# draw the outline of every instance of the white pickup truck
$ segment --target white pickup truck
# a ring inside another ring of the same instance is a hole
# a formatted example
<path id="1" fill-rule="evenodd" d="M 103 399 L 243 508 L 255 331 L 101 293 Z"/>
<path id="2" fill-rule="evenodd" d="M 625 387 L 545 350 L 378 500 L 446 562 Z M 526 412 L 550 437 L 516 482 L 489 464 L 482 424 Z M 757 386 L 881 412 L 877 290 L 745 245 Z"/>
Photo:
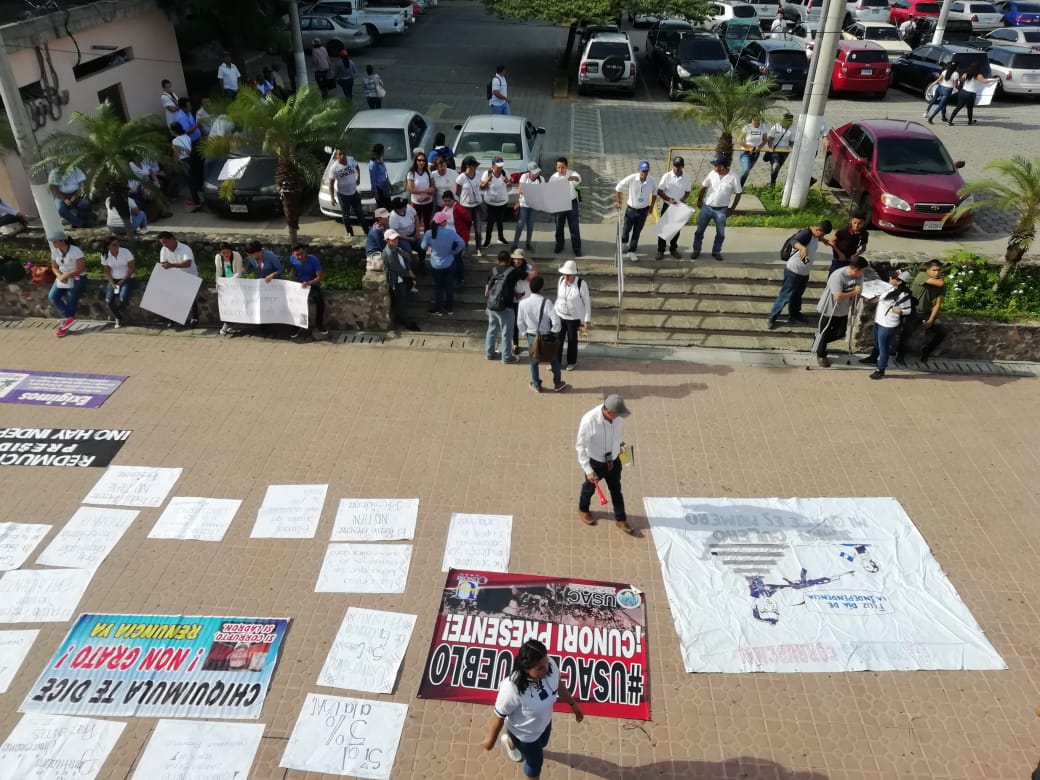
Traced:
<path id="1" fill-rule="evenodd" d="M 335 14 L 341 16 L 351 24 L 364 28 L 375 42 L 381 34 L 401 34 L 409 26 L 404 10 L 385 8 L 368 8 L 364 0 L 322 0 L 316 3 L 302 3 L 300 7 L 301 13 L 314 14 Z"/>

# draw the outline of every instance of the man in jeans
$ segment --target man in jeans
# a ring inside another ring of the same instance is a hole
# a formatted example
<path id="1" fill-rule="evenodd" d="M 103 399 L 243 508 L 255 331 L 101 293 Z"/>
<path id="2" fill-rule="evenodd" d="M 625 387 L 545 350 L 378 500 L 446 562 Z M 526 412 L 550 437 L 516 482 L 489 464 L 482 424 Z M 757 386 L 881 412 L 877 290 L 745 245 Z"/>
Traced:
<path id="1" fill-rule="evenodd" d="M 627 259 L 632 262 L 636 262 L 638 258 L 636 251 L 640 234 L 656 198 L 657 184 L 656 179 L 649 175 L 650 166 L 648 161 L 644 160 L 638 163 L 638 171 L 623 178 L 615 187 L 616 207 L 620 212 L 622 205 L 622 193 L 627 191 L 627 203 L 624 213 L 621 242 L 628 245 Z"/>
<path id="2" fill-rule="evenodd" d="M 341 211 L 342 219 L 347 235 L 353 236 L 354 234 L 350 219 L 351 210 L 356 217 L 363 234 L 367 233 L 367 229 L 360 192 L 358 191 L 359 173 L 359 163 L 340 149 L 336 151 L 337 159 L 330 169 L 329 190 L 330 197 L 334 202 L 338 201 Z"/>
<path id="3" fill-rule="evenodd" d="M 852 301 L 861 294 L 861 278 L 868 265 L 864 258 L 858 257 L 852 260 L 849 266 L 841 268 L 830 275 L 817 307 L 820 319 L 814 343 L 818 364 L 823 367 L 828 367 L 832 364 L 827 355 L 827 344 L 845 337 Z"/>
<path id="4" fill-rule="evenodd" d="M 544 336 L 550 333 L 559 334 L 562 326 L 561 321 L 551 301 L 540 294 L 545 284 L 543 277 L 537 276 L 529 281 L 531 295 L 520 302 L 518 309 L 517 324 L 520 334 L 526 334 L 530 356 L 531 388 L 537 393 L 542 393 L 542 383 L 539 373 L 539 363 L 533 352 L 535 337 L 540 334 Z M 549 364 L 553 379 L 553 390 L 558 393 L 569 386 L 562 380 L 559 351 L 555 349 Z"/>
<path id="5" fill-rule="evenodd" d="M 798 232 L 791 238 L 792 251 L 786 262 L 781 289 L 767 318 L 767 330 L 773 330 L 776 326 L 776 320 L 786 304 L 789 311 L 789 322 L 802 323 L 806 321 L 801 313 L 802 296 L 808 283 L 819 243 L 829 243 L 826 237 L 832 228 L 830 220 L 824 220 L 817 224 Z"/>
<path id="6" fill-rule="evenodd" d="M 524 267 L 514 267 L 508 252 L 503 250 L 498 253 L 496 266 L 491 270 L 484 292 L 487 303 L 488 326 L 485 341 L 485 354 L 487 360 L 492 361 L 500 358 L 502 363 L 509 364 L 518 362 L 518 358 L 513 355 L 513 339 L 514 314 L 511 303 L 514 299 L 515 283 L 527 273 Z M 495 341 L 501 342 L 501 352 L 495 352 Z"/>
<path id="7" fill-rule="evenodd" d="M 718 156 L 711 161 L 713 169 L 703 181 L 697 199 L 697 206 L 699 210 L 697 227 L 694 235 L 691 258 L 695 260 L 700 256 L 705 231 L 709 222 L 714 222 L 716 230 L 712 249 L 712 257 L 718 261 L 724 260 L 721 251 L 725 237 L 725 226 L 728 215 L 736 209 L 741 198 L 742 189 L 739 178 L 730 171 L 730 158 Z"/>
<path id="8" fill-rule="evenodd" d="M 549 181 L 564 179 L 569 182 L 571 205 L 570 210 L 554 213 L 555 229 L 555 239 L 554 252 L 558 254 L 564 250 L 564 226 L 567 226 L 570 234 L 572 249 L 576 258 L 582 256 L 579 218 L 580 214 L 577 186 L 581 184 L 581 176 L 577 172 L 569 170 L 567 157 L 559 157 L 556 163 L 556 172 L 550 177 Z"/>

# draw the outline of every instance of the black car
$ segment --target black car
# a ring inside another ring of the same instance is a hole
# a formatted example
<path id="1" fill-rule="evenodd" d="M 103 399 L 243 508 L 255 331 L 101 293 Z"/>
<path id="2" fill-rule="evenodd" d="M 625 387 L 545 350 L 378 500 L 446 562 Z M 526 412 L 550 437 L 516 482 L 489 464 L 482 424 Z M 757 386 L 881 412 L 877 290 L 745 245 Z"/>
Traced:
<path id="1" fill-rule="evenodd" d="M 735 68 L 737 75 L 745 81 L 750 80 L 772 78 L 781 92 L 802 95 L 805 91 L 809 67 L 809 60 L 806 56 L 804 46 L 787 40 L 770 39 L 749 42 L 740 53 L 737 59 Z"/>
<path id="2" fill-rule="evenodd" d="M 747 43 L 753 40 L 763 40 L 764 36 L 758 25 L 750 25 L 743 23 L 737 23 L 723 22 L 716 27 L 714 31 L 726 48 L 730 61 L 735 64 L 739 54 Z"/>
<path id="3" fill-rule="evenodd" d="M 963 45 L 948 44 L 922 46 L 893 60 L 892 65 L 891 85 L 924 94 L 929 84 L 933 82 L 938 74 L 949 65 L 951 61 L 956 63 L 958 71 L 963 72 L 966 67 L 976 63 L 984 76 L 989 77 L 990 71 L 988 58 L 985 52 Z"/>
<path id="4" fill-rule="evenodd" d="M 678 19 L 663 19 L 652 24 L 647 34 L 646 55 L 651 70 L 659 73 L 664 66 L 663 61 L 669 58 L 669 52 L 674 52 L 679 40 L 683 35 L 692 33 L 694 28 L 689 22 Z"/>
<path id="5" fill-rule="evenodd" d="M 203 186 L 203 196 L 206 207 L 216 213 L 232 216 L 270 218 L 282 212 L 282 204 L 278 188 L 275 182 L 276 161 L 273 156 L 263 155 L 231 156 L 221 163 L 210 166 Z M 232 199 L 228 201 L 221 198 L 220 185 L 226 178 L 238 176 Z"/>
<path id="6" fill-rule="evenodd" d="M 969 41 L 974 35 L 972 22 L 966 19 L 947 19 L 943 36 L 942 43 L 960 43 Z M 920 23 L 921 41 L 931 41 L 937 24 L 939 20 L 932 18 L 923 18 Z"/>
<path id="7" fill-rule="evenodd" d="M 683 92 L 690 88 L 692 79 L 698 76 L 723 74 L 728 75 L 732 73 L 732 69 L 725 46 L 716 35 L 701 31 L 685 33 L 673 47 L 659 52 L 656 58 L 656 72 L 661 83 L 667 86 L 669 100 L 677 100 Z"/>

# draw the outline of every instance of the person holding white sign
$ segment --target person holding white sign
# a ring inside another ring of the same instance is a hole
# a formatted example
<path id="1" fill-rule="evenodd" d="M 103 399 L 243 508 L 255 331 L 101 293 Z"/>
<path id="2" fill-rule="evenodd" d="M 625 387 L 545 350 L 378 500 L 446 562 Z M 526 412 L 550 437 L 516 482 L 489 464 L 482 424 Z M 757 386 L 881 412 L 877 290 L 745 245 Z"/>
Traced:
<path id="1" fill-rule="evenodd" d="M 538 163 L 533 161 L 528 164 L 526 176 L 522 177 L 519 182 L 519 194 L 516 224 L 511 250 L 515 252 L 518 248 L 522 230 L 526 228 L 525 250 L 533 251 L 532 238 L 535 213 L 533 208 L 529 207 L 524 195 L 524 182 L 544 183 Z"/>
<path id="2" fill-rule="evenodd" d="M 691 191 L 691 181 L 689 175 L 684 172 L 684 157 L 677 156 L 672 159 L 672 169 L 662 176 L 658 185 L 657 196 L 662 202 L 661 215 L 665 214 L 670 206 L 685 202 Z M 679 231 L 669 241 L 669 254 L 676 259 L 681 259 L 682 255 L 678 249 Z M 666 241 L 658 236 L 656 260 L 663 260 L 666 245 Z"/>
<path id="3" fill-rule="evenodd" d="M 995 78 L 987 78 L 983 76 L 977 64 L 973 63 L 968 65 L 958 84 L 959 90 L 954 97 L 956 106 L 951 114 L 948 123 L 950 127 L 954 126 L 954 119 L 963 108 L 967 108 L 968 124 L 973 125 L 977 123 L 973 115 L 975 106 L 979 96 L 987 85 L 994 84 L 999 80 Z"/>
<path id="4" fill-rule="evenodd" d="M 524 763 L 523 772 L 527 778 L 540 779 L 544 758 L 543 752 L 551 734 L 553 707 L 558 699 L 570 707 L 578 724 L 585 718 L 582 709 L 560 677 L 560 667 L 549 657 L 546 646 L 534 638 L 523 643 L 515 658 L 512 673 L 501 683 L 487 737 L 482 744 L 483 750 L 490 751 L 498 740 L 511 761 Z"/>
<path id="5" fill-rule="evenodd" d="M 199 276 L 192 249 L 186 245 L 178 241 L 174 235 L 168 231 L 158 233 L 158 239 L 161 246 L 159 257 L 159 263 L 163 269 L 178 269 L 195 277 Z M 188 326 L 193 327 L 198 324 L 199 317 L 197 300 L 192 300 L 188 322 Z"/>
<path id="6" fill-rule="evenodd" d="M 328 332 L 324 321 L 325 307 L 324 299 L 321 290 L 321 284 L 325 278 L 319 259 L 315 256 L 308 253 L 308 245 L 298 244 L 293 247 L 290 260 L 296 281 L 300 283 L 303 288 L 308 290 L 308 305 L 315 304 L 315 317 L 318 329 L 322 335 L 327 336 Z M 290 338 L 297 339 L 309 332 L 299 328 Z"/>

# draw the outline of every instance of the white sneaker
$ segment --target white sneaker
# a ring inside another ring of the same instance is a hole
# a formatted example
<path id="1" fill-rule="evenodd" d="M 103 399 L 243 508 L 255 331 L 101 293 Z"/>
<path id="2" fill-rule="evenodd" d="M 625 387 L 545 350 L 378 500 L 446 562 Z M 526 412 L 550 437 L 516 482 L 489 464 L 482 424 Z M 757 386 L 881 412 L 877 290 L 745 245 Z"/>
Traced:
<path id="1" fill-rule="evenodd" d="M 634 252 L 631 251 L 627 253 L 626 258 L 630 262 L 638 262 L 638 255 Z"/>
<path id="2" fill-rule="evenodd" d="M 508 758 L 514 762 L 519 762 L 523 761 L 523 757 L 519 750 L 509 747 L 509 737 L 507 732 L 503 731 L 500 736 L 499 740 Z"/>
<path id="3" fill-rule="evenodd" d="M 927 109 L 926 111 L 923 112 L 922 117 L 923 117 L 927 118 L 929 113 Z"/>
<path id="4" fill-rule="evenodd" d="M 568 371 L 572 371 L 575 370 L 575 364 L 567 364 L 564 370 Z"/>
<path id="5" fill-rule="evenodd" d="M 230 332 L 230 328 L 227 324 L 223 324 L 220 330 L 220 335 L 222 336 L 226 336 Z"/>
<path id="6" fill-rule="evenodd" d="M 115 319 L 113 323 L 114 330 L 115 329 L 119 329 L 121 326 L 119 319 Z"/>

